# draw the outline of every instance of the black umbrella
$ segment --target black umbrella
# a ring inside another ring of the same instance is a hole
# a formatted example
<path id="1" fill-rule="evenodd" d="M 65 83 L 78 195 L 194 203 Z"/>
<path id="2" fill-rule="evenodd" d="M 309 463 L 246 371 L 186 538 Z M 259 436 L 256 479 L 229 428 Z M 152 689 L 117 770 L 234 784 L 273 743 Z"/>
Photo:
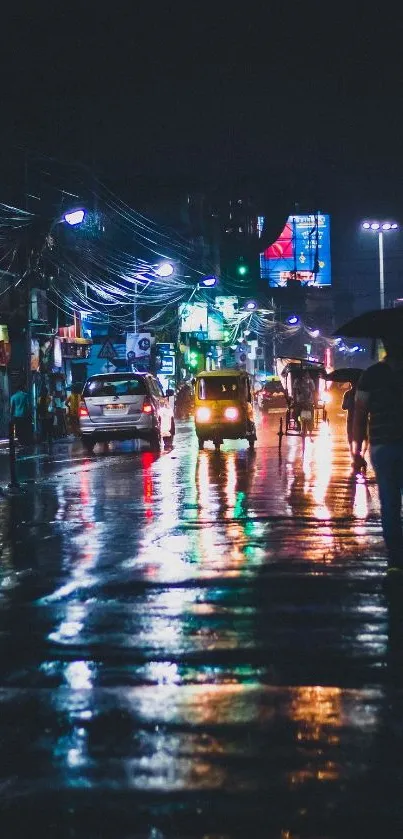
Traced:
<path id="1" fill-rule="evenodd" d="M 354 318 L 338 328 L 333 335 L 354 338 L 379 338 L 398 335 L 402 336 L 403 343 L 403 306 L 395 308 L 369 311 Z"/>
<path id="2" fill-rule="evenodd" d="M 352 383 L 356 383 L 360 377 L 363 372 L 363 369 L 354 367 L 349 368 L 343 367 L 334 370 L 326 374 L 326 380 L 335 382 L 344 383 L 350 382 Z"/>

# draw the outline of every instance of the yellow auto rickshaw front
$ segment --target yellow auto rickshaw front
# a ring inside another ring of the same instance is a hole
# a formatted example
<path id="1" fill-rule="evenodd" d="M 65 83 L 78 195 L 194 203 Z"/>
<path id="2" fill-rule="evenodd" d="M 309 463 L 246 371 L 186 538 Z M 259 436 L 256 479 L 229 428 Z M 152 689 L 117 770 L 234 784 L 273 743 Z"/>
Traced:
<path id="1" fill-rule="evenodd" d="M 224 439 L 246 439 L 252 449 L 256 440 L 251 384 L 247 372 L 238 370 L 221 370 L 219 371 L 204 371 L 197 375 L 195 385 L 195 425 L 200 449 L 206 440 L 212 440 L 218 449 Z"/>

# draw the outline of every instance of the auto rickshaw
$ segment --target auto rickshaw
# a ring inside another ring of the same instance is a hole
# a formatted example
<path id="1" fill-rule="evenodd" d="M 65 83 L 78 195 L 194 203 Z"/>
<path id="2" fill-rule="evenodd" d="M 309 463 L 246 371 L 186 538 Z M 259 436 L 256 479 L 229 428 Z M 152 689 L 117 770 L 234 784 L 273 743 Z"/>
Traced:
<path id="1" fill-rule="evenodd" d="M 285 435 L 296 434 L 304 436 L 318 426 L 320 420 L 327 420 L 326 400 L 325 396 L 326 368 L 322 363 L 300 358 L 279 358 L 277 360 L 277 368 L 285 390 L 287 402 L 285 429 Z M 308 417 L 309 411 L 303 409 L 298 417 L 296 412 L 293 397 L 295 381 L 307 371 L 312 379 L 315 389 L 312 417 Z"/>
<path id="2" fill-rule="evenodd" d="M 256 438 L 256 430 L 253 409 L 253 396 L 250 378 L 246 371 L 235 369 L 223 369 L 212 371 L 203 371 L 198 374 L 195 381 L 195 426 L 198 439 L 199 449 L 203 449 L 206 440 L 212 440 L 217 451 L 225 439 L 247 439 L 250 449 L 254 449 Z"/>

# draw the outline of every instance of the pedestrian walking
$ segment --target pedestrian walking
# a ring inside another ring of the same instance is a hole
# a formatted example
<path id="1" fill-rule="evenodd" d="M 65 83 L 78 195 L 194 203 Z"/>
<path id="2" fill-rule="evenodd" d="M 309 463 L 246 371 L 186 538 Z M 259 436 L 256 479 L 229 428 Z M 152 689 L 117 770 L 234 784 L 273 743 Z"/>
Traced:
<path id="1" fill-rule="evenodd" d="M 388 555 L 388 573 L 398 572 L 403 581 L 403 533 L 401 517 L 403 482 L 403 338 L 393 337 L 382 337 L 386 353 L 384 360 L 368 368 L 358 380 L 355 401 L 353 424 L 353 451 L 355 467 L 358 471 L 363 462 L 362 451 L 368 423 L 370 454 L 377 481 L 381 508 L 382 528 Z"/>
<path id="2" fill-rule="evenodd" d="M 353 426 L 356 390 L 356 383 L 350 383 L 349 387 L 345 392 L 343 396 L 342 407 L 347 413 L 346 426 L 347 436 L 350 452 L 353 456 Z M 364 459 L 368 446 L 368 434 L 366 430 L 362 445 L 361 455 Z"/>
<path id="3" fill-rule="evenodd" d="M 179 419 L 189 419 L 193 412 L 193 398 L 192 387 L 189 382 L 184 382 L 179 388 L 176 394 L 175 405 L 175 416 Z"/>
<path id="4" fill-rule="evenodd" d="M 68 425 L 70 432 L 78 436 L 79 432 L 79 410 L 80 404 L 81 386 L 76 384 L 72 384 L 71 392 L 66 401 L 68 413 Z"/>
<path id="5" fill-rule="evenodd" d="M 41 441 L 50 443 L 53 441 L 55 420 L 55 413 L 54 398 L 50 395 L 46 386 L 43 386 L 40 391 L 40 395 L 38 399 L 38 418 L 40 422 L 40 431 Z"/>
<path id="6" fill-rule="evenodd" d="M 67 437 L 66 410 L 66 396 L 65 392 L 63 388 L 62 389 L 57 390 L 54 396 L 54 402 L 56 418 L 56 433 L 58 437 Z"/>
<path id="7" fill-rule="evenodd" d="M 21 382 L 18 387 L 16 392 L 11 396 L 10 405 L 10 410 L 11 422 L 18 440 L 21 445 L 29 445 L 32 441 L 32 426 L 30 412 L 29 398 L 24 384 Z"/>

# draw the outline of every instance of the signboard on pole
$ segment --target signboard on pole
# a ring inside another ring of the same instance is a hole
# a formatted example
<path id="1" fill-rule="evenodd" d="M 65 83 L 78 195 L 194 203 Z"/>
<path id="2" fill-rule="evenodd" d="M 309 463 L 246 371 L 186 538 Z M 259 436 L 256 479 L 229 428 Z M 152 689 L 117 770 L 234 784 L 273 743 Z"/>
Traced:
<path id="1" fill-rule="evenodd" d="M 174 376 L 175 372 L 175 357 L 173 353 L 169 355 L 164 355 L 161 361 L 160 372 L 161 374 L 167 376 Z"/>
<path id="2" fill-rule="evenodd" d="M 40 349 L 39 340 L 35 338 L 33 340 L 31 337 L 31 362 L 30 367 L 31 371 L 38 372 L 40 365 Z"/>
<path id="3" fill-rule="evenodd" d="M 129 363 L 135 362 L 138 359 L 148 357 L 150 356 L 151 348 L 151 333 L 140 333 L 128 332 L 126 338 L 126 356 Z"/>
<path id="4" fill-rule="evenodd" d="M 225 319 L 228 320 L 234 318 L 238 311 L 238 297 L 234 296 L 216 296 L 215 301 L 215 308 L 219 310 L 222 314 Z"/>
<path id="5" fill-rule="evenodd" d="M 104 342 L 98 354 L 98 358 L 103 359 L 110 360 L 110 361 L 116 358 L 116 351 L 110 339 L 108 337 Z"/>
<path id="6" fill-rule="evenodd" d="M 117 368 L 108 360 L 107 360 L 100 370 L 102 371 L 100 372 L 109 374 L 115 372 Z"/>
<path id="7" fill-rule="evenodd" d="M 214 341 L 220 341 L 224 339 L 224 318 L 222 312 L 211 310 L 208 315 L 208 339 Z"/>
<path id="8" fill-rule="evenodd" d="M 190 303 L 182 304 L 179 307 L 179 316 L 181 320 L 181 324 L 180 331 L 192 333 L 200 332 L 207 333 L 207 314 L 208 310 L 207 303 L 201 302 L 194 302 Z"/>
<path id="9" fill-rule="evenodd" d="M 11 357 L 11 344 L 0 339 L 0 366 L 6 366 L 9 364 Z"/>

